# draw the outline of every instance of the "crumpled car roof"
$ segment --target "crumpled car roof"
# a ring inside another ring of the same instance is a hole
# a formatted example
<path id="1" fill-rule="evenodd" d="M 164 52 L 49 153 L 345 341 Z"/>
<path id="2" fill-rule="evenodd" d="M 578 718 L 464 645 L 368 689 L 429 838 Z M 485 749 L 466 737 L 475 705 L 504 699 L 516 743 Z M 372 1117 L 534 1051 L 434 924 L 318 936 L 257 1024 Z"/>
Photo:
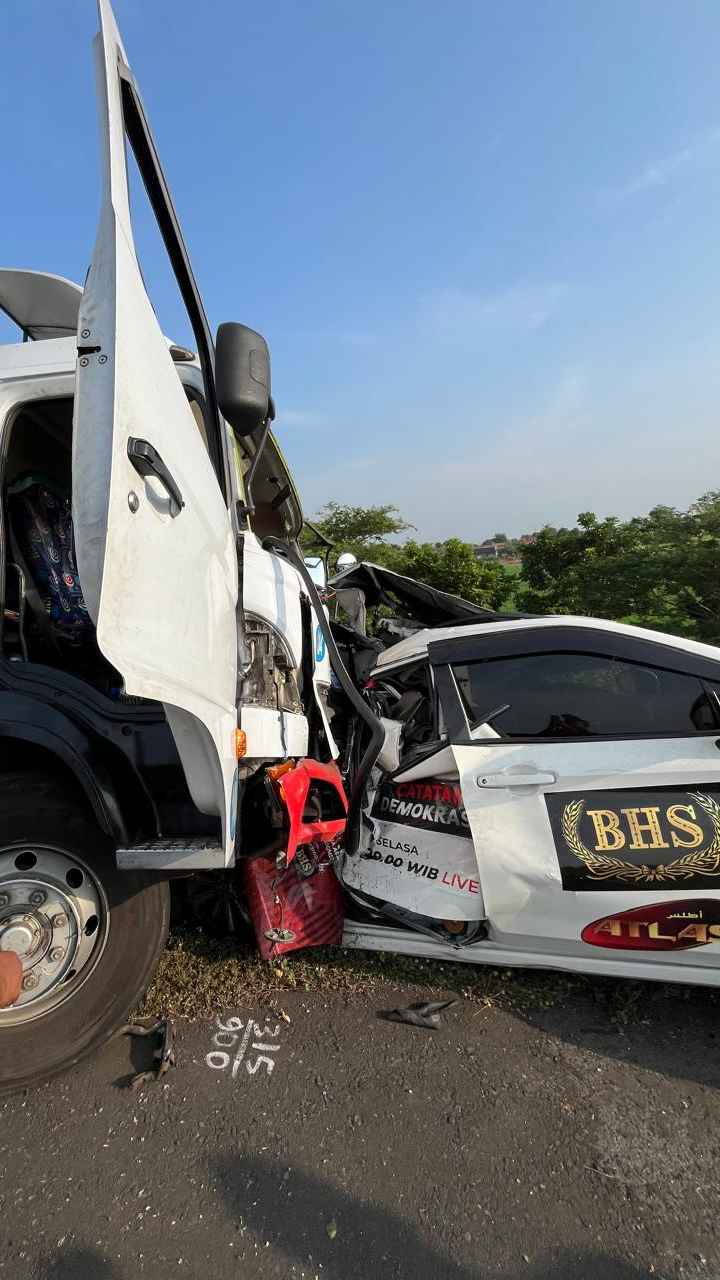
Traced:
<path id="1" fill-rule="evenodd" d="M 493 622 L 522 615 L 497 612 L 471 603 L 459 597 L 434 588 L 388 569 L 368 562 L 361 562 L 339 572 L 330 579 L 328 584 L 333 590 L 340 591 L 356 589 L 363 591 L 367 607 L 385 605 L 418 623 L 421 627 L 432 627 L 469 622 Z"/>

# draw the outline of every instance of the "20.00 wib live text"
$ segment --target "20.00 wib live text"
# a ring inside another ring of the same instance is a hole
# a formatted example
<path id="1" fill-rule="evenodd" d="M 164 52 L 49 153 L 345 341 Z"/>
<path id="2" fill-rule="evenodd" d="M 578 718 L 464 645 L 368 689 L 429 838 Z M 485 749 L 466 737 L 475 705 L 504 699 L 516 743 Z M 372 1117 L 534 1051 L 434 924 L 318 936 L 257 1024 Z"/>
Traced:
<path id="1" fill-rule="evenodd" d="M 436 866 L 421 863 L 407 858 L 407 872 L 433 881 L 437 880 L 448 888 L 463 890 L 473 894 L 479 894 L 479 881 L 447 870 L 442 871 Z M 384 837 L 379 837 L 376 841 L 376 848 L 362 855 L 363 859 L 383 862 L 386 866 L 401 870 L 405 865 L 405 859 L 397 854 L 390 853 L 383 855 L 381 848 L 400 849 L 407 853 L 418 854 L 418 847 Z"/>

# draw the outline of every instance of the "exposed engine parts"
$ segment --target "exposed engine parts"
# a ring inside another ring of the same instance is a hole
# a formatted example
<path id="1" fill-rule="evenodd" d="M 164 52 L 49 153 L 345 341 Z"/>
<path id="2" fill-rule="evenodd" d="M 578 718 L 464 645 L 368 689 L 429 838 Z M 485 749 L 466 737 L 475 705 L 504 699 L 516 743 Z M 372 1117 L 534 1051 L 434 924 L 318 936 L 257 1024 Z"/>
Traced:
<path id="1" fill-rule="evenodd" d="M 249 657 L 242 683 L 242 705 L 264 707 L 300 714 L 302 707 L 298 679 L 298 670 L 294 667 L 283 638 L 267 623 L 249 616 L 246 621 L 245 642 Z"/>

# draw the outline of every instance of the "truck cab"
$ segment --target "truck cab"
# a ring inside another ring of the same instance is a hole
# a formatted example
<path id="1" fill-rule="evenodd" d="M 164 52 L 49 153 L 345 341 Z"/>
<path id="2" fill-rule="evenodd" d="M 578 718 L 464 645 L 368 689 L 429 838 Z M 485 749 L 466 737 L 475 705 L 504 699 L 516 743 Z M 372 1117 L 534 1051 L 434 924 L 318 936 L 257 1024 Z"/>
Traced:
<path id="1" fill-rule="evenodd" d="M 0 1090 L 58 1071 L 88 1052 L 123 1021 L 148 983 L 163 947 L 169 912 L 168 876 L 230 867 L 242 852 L 238 818 L 247 792 L 259 794 L 267 765 L 311 756 L 342 793 L 327 709 L 330 674 L 318 598 L 304 583 L 297 548 L 303 512 L 270 425 L 274 416 L 267 345 L 244 324 L 226 323 L 212 336 L 147 118 L 108 0 L 99 0 L 100 29 L 94 47 L 102 171 L 101 206 L 96 241 L 84 287 L 43 272 L 0 270 L 0 307 L 18 326 L 18 341 L 0 348 L 0 950 L 15 950 L 23 964 L 23 992 L 13 1008 L 0 1012 Z M 128 163 L 133 153 L 188 315 L 195 349 L 179 347 L 163 334 L 144 285 L 134 241 Z M 254 799 L 250 838 L 261 843 L 264 808 Z"/>

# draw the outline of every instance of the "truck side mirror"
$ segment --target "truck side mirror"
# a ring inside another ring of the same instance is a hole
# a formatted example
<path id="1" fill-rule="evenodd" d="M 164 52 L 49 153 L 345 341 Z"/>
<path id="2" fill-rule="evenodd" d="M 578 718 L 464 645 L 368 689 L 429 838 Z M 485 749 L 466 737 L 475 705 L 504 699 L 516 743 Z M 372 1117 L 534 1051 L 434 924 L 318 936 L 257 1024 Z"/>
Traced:
<path id="1" fill-rule="evenodd" d="M 274 407 L 270 392 L 270 358 L 267 344 L 262 336 L 248 327 L 238 323 L 223 323 L 218 328 L 216 342 L 215 377 L 218 404 L 223 417 L 239 436 L 250 436 L 270 417 L 274 417 Z"/>
<path id="2" fill-rule="evenodd" d="M 325 590 L 327 583 L 327 576 L 325 560 L 322 556 L 312 555 L 304 556 L 304 563 L 314 584 L 319 591 Z"/>

